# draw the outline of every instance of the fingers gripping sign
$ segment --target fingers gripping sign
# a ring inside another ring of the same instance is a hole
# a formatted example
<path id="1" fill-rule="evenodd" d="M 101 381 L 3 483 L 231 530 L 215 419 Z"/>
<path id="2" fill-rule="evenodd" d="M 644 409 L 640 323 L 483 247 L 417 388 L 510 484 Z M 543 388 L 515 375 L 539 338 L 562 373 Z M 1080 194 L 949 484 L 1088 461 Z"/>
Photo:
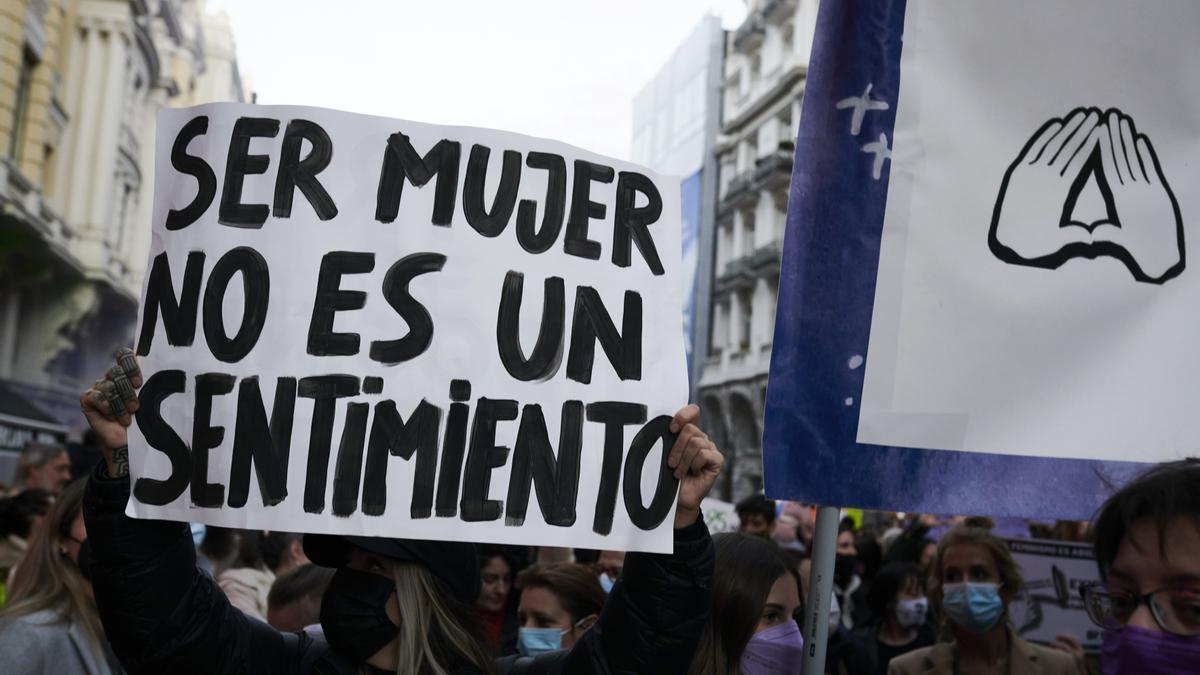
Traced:
<path id="1" fill-rule="evenodd" d="M 117 364 L 107 371 L 103 380 L 99 380 L 80 396 L 81 410 L 96 435 L 112 476 L 128 475 L 127 445 L 128 429 L 133 420 L 132 416 L 138 409 L 137 389 L 143 384 L 142 374 L 132 350 L 124 349 L 117 354 Z"/>
<path id="2" fill-rule="evenodd" d="M 1162 283 L 1178 275 L 1184 268 L 1184 245 L 1180 211 L 1148 137 L 1138 134 L 1131 118 L 1117 110 L 1077 109 L 1063 119 L 1050 119 L 1029 140 L 1004 176 L 994 209 L 988 245 L 999 260 L 1016 265 L 1056 269 L 1070 259 L 1106 256 L 1121 260 L 1138 282 Z M 1090 184 L 1095 186 L 1104 204 L 1105 214 L 1098 218 L 1079 216 L 1076 209 L 1081 194 Z"/>
<path id="3" fill-rule="evenodd" d="M 675 414 L 669 429 L 678 436 L 669 453 L 667 462 L 680 484 L 675 523 L 676 528 L 684 527 L 693 523 L 699 516 L 699 507 L 702 500 L 711 490 L 724 464 L 724 457 L 705 433 L 699 428 L 700 412 L 696 405 L 687 405 Z"/>

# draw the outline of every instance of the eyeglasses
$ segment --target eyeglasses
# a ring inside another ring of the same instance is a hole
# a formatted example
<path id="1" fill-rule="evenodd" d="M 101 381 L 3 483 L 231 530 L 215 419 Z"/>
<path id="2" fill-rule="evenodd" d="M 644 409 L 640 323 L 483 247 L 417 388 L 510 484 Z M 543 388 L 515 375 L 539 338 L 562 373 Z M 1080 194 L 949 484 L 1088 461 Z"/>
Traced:
<path id="1" fill-rule="evenodd" d="M 1146 604 L 1159 628 L 1168 633 L 1183 636 L 1200 636 L 1200 589 L 1165 588 L 1141 595 L 1119 590 L 1108 590 L 1099 585 L 1084 585 L 1080 590 L 1088 616 L 1096 625 L 1108 630 L 1121 630 L 1131 619 L 1140 604 Z"/>

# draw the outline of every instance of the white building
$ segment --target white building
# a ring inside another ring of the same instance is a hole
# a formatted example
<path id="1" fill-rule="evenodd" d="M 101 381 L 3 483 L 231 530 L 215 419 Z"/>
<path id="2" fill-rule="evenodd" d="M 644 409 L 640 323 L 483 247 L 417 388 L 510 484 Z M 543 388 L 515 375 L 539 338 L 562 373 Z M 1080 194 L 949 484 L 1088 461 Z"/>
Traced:
<path id="1" fill-rule="evenodd" d="M 190 105 L 202 92 L 206 99 L 243 100 L 227 20 L 204 18 L 202 0 L 6 0 L 0 19 L 0 60 L 15 60 L 20 72 L 6 76 L 7 63 L 0 63 L 0 211 L 0 244 L 0 274 L 0 442 L 0 450 L 11 450 L 30 430 L 21 428 L 21 418 L 33 417 L 30 427 L 64 433 L 81 431 L 85 424 L 78 410 L 78 395 L 111 364 L 115 350 L 132 342 L 149 242 L 156 112 L 164 106 Z M 206 31 L 217 34 L 218 42 L 205 41 Z M 0 482 L 8 479 L 0 465 Z"/>
<path id="2" fill-rule="evenodd" d="M 714 148 L 720 124 L 721 84 L 723 77 L 724 32 L 718 17 L 706 16 L 680 45 L 669 59 L 634 98 L 632 160 L 663 174 L 681 178 L 684 291 L 684 331 L 687 343 L 692 400 L 697 389 L 708 329 L 708 308 L 713 250 L 713 232 L 716 204 L 717 165 Z"/>
<path id="3" fill-rule="evenodd" d="M 719 166 L 719 180 L 709 342 L 700 380 L 699 400 L 708 430 L 726 454 L 727 464 L 719 494 L 732 501 L 762 490 L 761 436 L 767 377 L 773 333 L 780 264 L 794 147 L 818 7 L 817 0 L 749 0 L 748 14 L 742 25 L 727 37 L 722 100 L 722 126 L 716 149 Z"/>

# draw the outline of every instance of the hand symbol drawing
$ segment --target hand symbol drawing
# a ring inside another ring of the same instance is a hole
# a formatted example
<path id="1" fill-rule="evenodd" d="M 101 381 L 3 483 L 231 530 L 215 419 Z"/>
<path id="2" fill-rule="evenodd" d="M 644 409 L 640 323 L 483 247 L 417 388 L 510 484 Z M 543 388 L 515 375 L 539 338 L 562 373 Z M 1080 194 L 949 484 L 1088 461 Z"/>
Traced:
<path id="1" fill-rule="evenodd" d="M 1131 118 L 1114 109 L 1104 113 L 1094 108 L 1074 110 L 1066 119 L 1052 119 L 1037 131 L 1005 174 L 995 207 L 989 235 L 989 247 L 998 258 L 1011 264 L 1055 269 L 1072 258 L 1113 257 L 1122 261 L 1137 281 L 1161 284 L 1181 273 L 1185 263 L 1182 223 L 1179 208 L 1148 137 L 1138 134 Z M 1073 218 L 1077 198 L 1088 181 L 1093 179 L 1104 200 L 1108 216 L 1088 223 Z"/>

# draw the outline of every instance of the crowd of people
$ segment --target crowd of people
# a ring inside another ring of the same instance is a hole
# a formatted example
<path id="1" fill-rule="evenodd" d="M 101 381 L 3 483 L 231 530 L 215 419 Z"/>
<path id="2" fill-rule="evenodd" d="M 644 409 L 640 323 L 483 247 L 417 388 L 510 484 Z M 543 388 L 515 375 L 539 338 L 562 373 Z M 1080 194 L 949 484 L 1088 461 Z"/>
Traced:
<path id="1" fill-rule="evenodd" d="M 0 647 L 6 672 L 35 673 L 683 673 L 689 675 L 799 674 L 805 651 L 802 626 L 809 589 L 814 530 L 812 507 L 753 496 L 736 505 L 741 530 L 710 536 L 699 511 L 723 465 L 721 455 L 700 429 L 699 410 L 688 405 L 672 421 L 679 438 L 668 461 L 681 477 L 672 555 L 236 530 L 130 518 L 124 513 L 129 494 L 125 438 L 138 401 L 129 396 L 122 413 L 107 404 L 109 394 L 100 383 L 81 400 L 104 461 L 73 481 L 64 448 L 32 443 L 23 454 L 10 493 L 0 501 Z M 1101 584 L 1074 589 L 1104 636 L 1100 655 L 1085 654 L 1078 636 L 1064 635 L 1053 645 L 1032 644 L 1016 634 L 1008 610 L 1023 588 L 1020 569 L 989 519 L 887 514 L 873 527 L 845 518 L 838 529 L 831 606 L 817 614 L 829 621 L 826 673 L 856 675 L 1011 673 L 1055 674 L 1200 672 L 1200 461 L 1160 465 L 1111 496 L 1088 526 L 1062 523 L 1032 533 L 1093 540 Z M 125 372 L 136 389 L 140 373 Z"/>

